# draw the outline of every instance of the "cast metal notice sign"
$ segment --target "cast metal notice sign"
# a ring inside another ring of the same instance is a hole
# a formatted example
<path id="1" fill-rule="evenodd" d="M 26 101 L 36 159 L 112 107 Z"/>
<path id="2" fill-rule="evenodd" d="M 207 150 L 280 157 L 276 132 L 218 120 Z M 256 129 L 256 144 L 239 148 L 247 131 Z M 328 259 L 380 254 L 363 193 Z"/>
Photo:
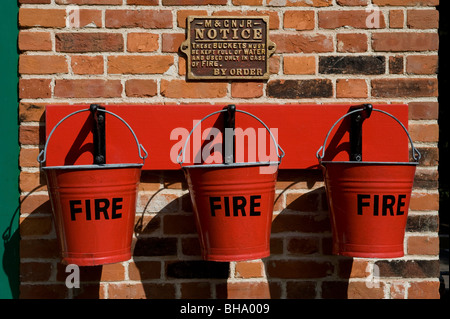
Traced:
<path id="1" fill-rule="evenodd" d="M 182 43 L 181 51 L 187 55 L 187 78 L 192 80 L 199 79 L 269 79 L 269 58 L 274 52 L 276 48 L 274 43 L 268 39 L 269 17 L 265 16 L 251 17 L 237 17 L 233 16 L 223 17 L 189 16 L 187 20 L 187 40 Z"/>

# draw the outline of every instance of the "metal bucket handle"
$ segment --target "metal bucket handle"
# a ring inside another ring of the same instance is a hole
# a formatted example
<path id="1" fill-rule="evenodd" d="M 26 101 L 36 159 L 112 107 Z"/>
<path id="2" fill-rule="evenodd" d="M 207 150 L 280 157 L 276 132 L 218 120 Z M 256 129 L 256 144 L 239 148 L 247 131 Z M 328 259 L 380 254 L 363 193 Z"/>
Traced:
<path id="1" fill-rule="evenodd" d="M 37 161 L 42 164 L 46 161 L 46 156 L 48 144 L 53 134 L 56 129 L 60 124 L 70 117 L 76 114 L 83 112 L 90 111 L 90 108 L 86 109 L 84 109 L 76 111 L 66 116 L 57 123 L 52 130 L 49 135 L 45 144 L 44 148 L 39 154 L 37 158 Z M 123 119 L 119 116 L 112 112 L 102 109 L 98 108 L 97 110 L 112 115 L 124 123 L 128 128 L 131 132 L 135 140 L 138 147 L 139 156 L 143 161 L 144 164 L 145 160 L 148 156 L 148 154 L 142 144 L 140 144 L 136 135 L 128 123 Z M 141 150 L 144 152 L 144 156 L 142 155 Z M 43 158 L 41 158 L 42 156 L 43 154 Z"/>
<path id="2" fill-rule="evenodd" d="M 319 162 L 321 162 L 325 155 L 325 150 L 326 144 L 330 134 L 334 128 L 341 120 L 350 115 L 356 112 L 360 112 L 364 111 L 364 107 L 360 109 L 356 109 L 349 112 L 344 115 L 337 120 L 330 129 L 327 134 L 323 145 L 321 146 L 320 147 L 316 153 L 316 157 L 318 158 Z M 420 152 L 415 148 L 411 137 L 404 125 L 397 118 L 391 114 L 385 111 L 378 109 L 373 108 L 372 111 L 376 111 L 387 115 L 394 119 L 399 124 L 400 124 L 403 129 L 407 135 L 411 146 L 412 148 L 412 155 L 413 159 L 417 162 L 420 160 L 421 156 Z M 322 150 L 322 154 L 318 154 L 321 152 Z"/>
<path id="3" fill-rule="evenodd" d="M 222 110 L 216 111 L 206 116 L 197 123 L 196 124 L 190 132 L 183 147 L 177 157 L 177 162 L 182 166 L 185 160 L 185 156 L 184 149 L 186 149 L 188 141 L 189 141 L 190 137 L 199 124 L 205 120 L 213 115 L 223 112 L 227 112 L 227 108 Z M 279 159 L 279 163 L 281 163 L 281 159 L 285 156 L 285 152 L 284 151 L 281 147 L 276 141 L 275 138 L 270 130 L 266 124 L 260 119 L 254 115 L 248 112 L 236 109 L 235 111 L 238 112 L 243 113 L 252 117 L 260 122 L 266 129 L 269 133 L 276 147 L 276 152 Z M 278 151 L 278 149 L 282 152 L 281 156 Z M 180 157 L 182 154 L 182 159 L 180 162 Z M 226 165 L 228 164 L 223 164 Z"/>

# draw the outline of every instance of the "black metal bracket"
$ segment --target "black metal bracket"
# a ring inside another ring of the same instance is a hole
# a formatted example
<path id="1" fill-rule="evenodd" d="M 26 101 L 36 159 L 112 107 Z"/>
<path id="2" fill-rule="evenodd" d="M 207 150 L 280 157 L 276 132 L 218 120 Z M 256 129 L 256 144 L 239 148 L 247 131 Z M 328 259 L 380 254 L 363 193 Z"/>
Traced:
<path id="1" fill-rule="evenodd" d="M 233 104 L 226 106 L 227 112 L 224 112 L 224 135 L 223 139 L 224 141 L 223 158 L 223 162 L 226 164 L 234 163 L 235 159 L 234 153 L 235 145 L 235 137 L 234 133 L 235 127 L 235 122 L 236 106 Z M 232 133 L 230 135 L 230 128 Z"/>
<path id="2" fill-rule="evenodd" d="M 365 104 L 352 107 L 351 110 L 363 108 L 360 112 L 356 112 L 350 115 L 350 149 L 350 161 L 362 161 L 362 127 L 364 120 L 370 117 L 372 112 L 373 107 L 372 104 Z"/>
<path id="3" fill-rule="evenodd" d="M 92 130 L 93 134 L 94 154 L 94 164 L 106 164 L 106 154 L 105 131 L 105 113 L 97 111 L 100 109 L 104 110 L 105 108 L 97 104 L 90 104 L 90 111 L 92 116 L 93 122 Z"/>

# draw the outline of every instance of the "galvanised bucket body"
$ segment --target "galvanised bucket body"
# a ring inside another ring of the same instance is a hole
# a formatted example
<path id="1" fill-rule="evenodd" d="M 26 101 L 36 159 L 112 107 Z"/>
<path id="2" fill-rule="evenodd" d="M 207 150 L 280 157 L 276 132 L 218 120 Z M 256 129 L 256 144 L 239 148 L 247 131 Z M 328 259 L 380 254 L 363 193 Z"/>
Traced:
<path id="1" fill-rule="evenodd" d="M 194 210 L 197 228 L 200 240 L 202 255 L 205 260 L 218 261 L 233 261 L 259 259 L 270 255 L 270 238 L 276 181 L 277 177 L 277 165 L 273 165 L 271 172 L 262 174 L 259 169 L 263 166 L 230 164 L 215 167 L 201 166 L 189 166 L 183 168 L 187 179 Z"/>
<path id="2" fill-rule="evenodd" d="M 322 162 L 329 205 L 333 239 L 333 254 L 355 257 L 380 258 L 389 258 L 402 257 L 404 253 L 404 237 L 412 188 L 416 167 L 415 163 L 337 162 Z"/>
<path id="3" fill-rule="evenodd" d="M 67 264 L 76 264 L 80 266 L 92 266 L 125 261 L 131 259 L 131 247 L 135 218 L 137 190 L 140 178 L 142 164 L 123 164 L 119 165 L 65 166 L 44 168 L 47 178 L 57 235 L 60 244 L 62 261 Z"/>

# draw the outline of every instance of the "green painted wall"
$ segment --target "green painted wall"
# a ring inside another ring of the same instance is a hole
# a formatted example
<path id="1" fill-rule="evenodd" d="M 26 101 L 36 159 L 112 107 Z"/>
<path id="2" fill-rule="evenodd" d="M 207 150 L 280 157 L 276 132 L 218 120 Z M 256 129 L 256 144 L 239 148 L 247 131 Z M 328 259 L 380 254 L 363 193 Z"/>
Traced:
<path id="1" fill-rule="evenodd" d="M 19 293 L 19 233 L 18 229 L 19 211 L 19 169 L 18 162 L 19 150 L 18 133 L 19 129 L 18 122 L 18 58 L 17 45 L 18 27 L 17 23 L 18 7 L 16 0 L 7 0 L 2 2 L 0 13 L 0 68 L 1 72 L 0 81 L 0 204 L 0 233 L 2 237 L 2 243 L 0 247 L 1 266 L 0 271 L 0 299 L 18 298 Z"/>

